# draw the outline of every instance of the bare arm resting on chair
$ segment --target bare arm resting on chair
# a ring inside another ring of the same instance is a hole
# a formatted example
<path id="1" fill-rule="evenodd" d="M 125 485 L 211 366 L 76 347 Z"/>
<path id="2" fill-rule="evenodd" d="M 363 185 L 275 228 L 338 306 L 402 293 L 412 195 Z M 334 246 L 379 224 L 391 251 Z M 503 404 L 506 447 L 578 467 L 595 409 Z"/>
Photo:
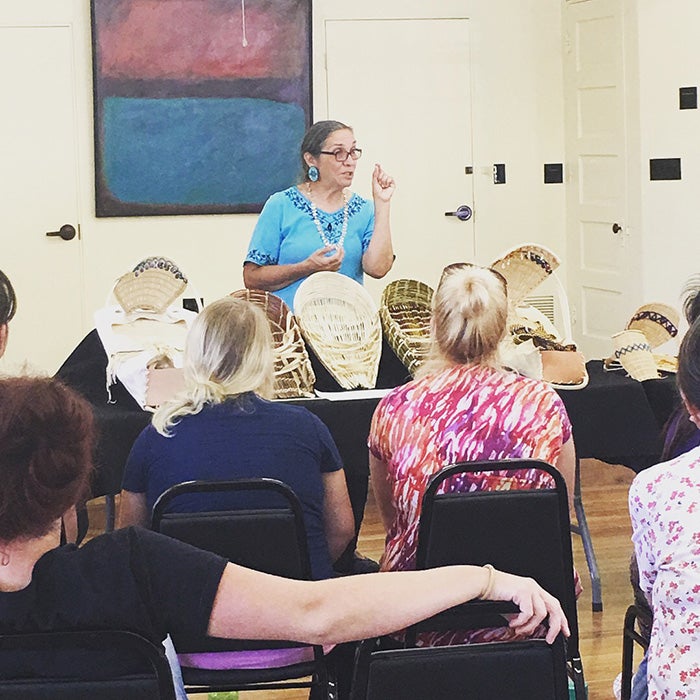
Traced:
<path id="1" fill-rule="evenodd" d="M 525 636 L 530 635 L 545 617 L 549 615 L 547 641 L 551 643 L 560 631 L 569 636 L 568 624 L 557 600 L 547 593 L 534 581 L 495 570 L 492 581 L 486 567 L 462 566 L 446 567 L 422 571 L 379 573 L 313 582 L 291 581 L 228 564 L 223 573 L 211 613 L 208 634 L 221 637 L 277 639 L 289 639 L 318 644 L 336 643 L 382 635 L 398 630 L 455 605 L 478 597 L 492 584 L 489 600 L 512 600 L 522 611 L 509 625 Z"/>

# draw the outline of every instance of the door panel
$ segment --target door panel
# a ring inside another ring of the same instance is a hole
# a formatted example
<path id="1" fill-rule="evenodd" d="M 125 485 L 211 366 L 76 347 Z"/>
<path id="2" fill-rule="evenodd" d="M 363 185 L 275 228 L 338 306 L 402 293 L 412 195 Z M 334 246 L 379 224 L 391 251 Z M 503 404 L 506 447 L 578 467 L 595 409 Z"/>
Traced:
<path id="1" fill-rule="evenodd" d="M 83 312 L 82 307 L 81 243 L 78 236 L 69 241 L 44 235 L 68 223 L 79 229 L 77 185 L 76 109 L 73 64 L 74 38 L 71 23 L 71 3 L 60 0 L 46 0 L 30 3 L 3 3 L 0 14 L 0 85 L 5 105 L 0 132 L 0 184 L 3 194 L 3 226 L 0 232 L 3 254 L 0 266 L 12 281 L 18 297 L 18 311 L 10 326 L 10 337 L 2 369 L 10 372 L 26 361 L 30 368 L 53 372 L 81 337 Z M 37 16 L 56 17 L 55 23 L 37 22 Z"/>
<path id="2" fill-rule="evenodd" d="M 567 125 L 567 148 L 569 164 L 567 191 L 569 294 L 574 312 L 574 337 L 587 357 L 606 357 L 612 352 L 611 334 L 623 329 L 634 305 L 639 283 L 635 278 L 641 256 L 640 242 L 628 230 L 628 185 L 624 77 L 624 37 L 621 5 L 619 0 L 589 0 L 566 6 L 565 62 Z"/>
<path id="3" fill-rule="evenodd" d="M 368 287 L 376 298 L 390 279 L 412 277 L 436 286 L 442 267 L 451 262 L 474 259 L 474 218 L 466 221 L 444 215 L 463 205 L 473 208 L 473 176 L 464 172 L 472 163 L 471 104 L 469 38 L 469 21 L 465 19 L 392 19 L 388 20 L 328 20 L 325 24 L 325 43 L 327 70 L 328 118 L 337 119 L 353 126 L 364 155 L 359 162 L 353 188 L 364 196 L 371 196 L 370 181 L 372 167 L 377 161 L 397 179 L 397 190 L 392 201 L 392 231 L 397 260 L 389 277 L 375 282 L 368 279 Z"/>

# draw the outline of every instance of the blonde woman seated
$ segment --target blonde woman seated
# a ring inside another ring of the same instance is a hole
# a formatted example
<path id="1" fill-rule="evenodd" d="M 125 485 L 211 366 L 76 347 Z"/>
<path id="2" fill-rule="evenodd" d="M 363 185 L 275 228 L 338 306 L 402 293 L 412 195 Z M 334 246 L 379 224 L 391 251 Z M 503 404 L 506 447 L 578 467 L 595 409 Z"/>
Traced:
<path id="1" fill-rule="evenodd" d="M 354 522 L 340 456 L 327 428 L 315 415 L 302 407 L 266 400 L 272 395 L 273 377 L 272 339 L 267 320 L 260 309 L 245 300 L 228 297 L 210 304 L 196 318 L 187 337 L 184 365 L 186 388 L 183 394 L 162 406 L 154 415 L 152 422 L 136 440 L 126 466 L 120 503 L 119 526 L 148 525 L 153 504 L 161 493 L 177 483 L 194 479 L 213 480 L 259 477 L 275 478 L 289 485 L 300 499 L 304 513 L 313 577 L 322 580 L 333 576 L 332 564 L 343 551 L 354 534 Z M 209 495 L 178 499 L 178 511 L 214 509 L 224 496 Z"/>
<path id="2" fill-rule="evenodd" d="M 499 368 L 496 351 L 506 329 L 507 293 L 505 280 L 495 271 L 459 262 L 444 269 L 433 303 L 431 353 L 414 380 L 393 390 L 381 400 L 373 417 L 369 440 L 372 487 L 387 534 L 381 565 L 383 571 L 414 569 L 421 499 L 432 475 L 447 465 L 462 461 L 533 458 L 555 465 L 566 479 L 569 494 L 573 494 L 575 457 L 571 426 L 562 401 L 549 385 Z M 514 475 L 503 471 L 462 476 L 454 485 L 455 490 L 488 490 L 547 487 L 551 478 L 531 470 L 521 470 Z M 431 644 L 445 644 L 508 638 L 510 631 L 505 629 L 431 635 Z"/>

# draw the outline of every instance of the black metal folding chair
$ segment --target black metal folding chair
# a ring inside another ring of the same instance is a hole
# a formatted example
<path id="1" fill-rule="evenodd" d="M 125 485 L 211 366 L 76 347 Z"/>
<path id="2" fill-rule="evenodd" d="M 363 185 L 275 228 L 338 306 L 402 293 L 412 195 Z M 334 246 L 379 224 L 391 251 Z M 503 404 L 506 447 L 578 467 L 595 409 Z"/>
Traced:
<path id="1" fill-rule="evenodd" d="M 636 605 L 630 605 L 625 614 L 623 630 L 622 655 L 621 700 L 630 700 L 632 687 L 634 646 L 635 641 L 646 652 L 650 640 L 637 629 L 637 623 L 641 622 L 650 628 L 652 621 L 646 612 Z"/>
<path id="2" fill-rule="evenodd" d="M 539 460 L 522 459 L 459 463 L 445 468 L 433 476 L 423 496 L 418 538 L 416 568 L 421 569 L 453 564 L 493 565 L 497 568 L 518 575 L 531 577 L 560 601 L 569 622 L 571 633 L 566 645 L 566 656 L 577 700 L 585 700 L 585 686 L 580 655 L 568 502 L 565 480 L 554 467 Z M 407 636 L 407 644 L 412 644 L 418 630 L 454 630 L 503 626 L 502 614 L 517 612 L 517 607 L 511 603 L 473 601 L 445 612 L 411 628 Z M 551 475 L 554 488 L 500 491 L 449 492 L 449 481 L 458 474 L 522 469 L 538 469 Z"/>
<path id="3" fill-rule="evenodd" d="M 152 515 L 152 528 L 174 538 L 215 553 L 243 566 L 288 578 L 304 580 L 312 578 L 301 504 L 292 490 L 280 481 L 264 478 L 214 482 L 192 481 L 175 485 L 163 493 L 155 503 Z M 334 675 L 329 671 L 321 646 L 313 645 L 313 660 L 287 666 L 259 669 L 210 670 L 182 666 L 182 675 L 188 692 L 212 692 L 222 690 L 252 690 L 309 687 L 319 687 L 332 699 L 335 695 Z M 174 640 L 179 653 L 197 653 L 217 651 L 246 651 L 310 646 L 294 641 L 234 640 L 203 637 L 198 639 Z M 176 500 L 181 496 L 195 494 L 219 498 L 223 494 L 235 501 L 228 508 L 199 512 L 178 512 Z M 244 494 L 257 500 L 255 508 L 236 506 L 235 499 L 237 494 Z"/>
<path id="4" fill-rule="evenodd" d="M 564 642 L 560 635 L 551 647 L 542 639 L 499 643 L 413 648 L 385 651 L 372 651 L 372 642 L 363 642 L 357 654 L 351 700 L 405 700 L 409 698 L 423 698 L 433 700 L 568 700 L 568 694 Z"/>
<path id="5" fill-rule="evenodd" d="M 5 700 L 93 700 L 98 697 L 102 700 L 175 700 L 171 672 L 162 647 L 132 632 L 120 630 L 87 630 L 5 634 L 0 634 L 0 696 Z"/>

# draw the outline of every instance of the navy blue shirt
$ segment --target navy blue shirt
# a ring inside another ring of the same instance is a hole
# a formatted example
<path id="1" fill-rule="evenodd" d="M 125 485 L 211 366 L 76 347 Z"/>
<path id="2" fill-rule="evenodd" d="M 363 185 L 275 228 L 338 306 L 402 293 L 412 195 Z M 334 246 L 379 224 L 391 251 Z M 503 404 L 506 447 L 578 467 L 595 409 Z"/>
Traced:
<path id="1" fill-rule="evenodd" d="M 149 512 L 160 494 L 175 484 L 193 479 L 216 480 L 257 477 L 275 478 L 289 485 L 302 503 L 313 577 L 317 579 L 331 578 L 333 574 L 323 523 L 324 486 L 321 474 L 342 469 L 341 458 L 326 426 L 311 412 L 300 406 L 267 401 L 249 393 L 240 399 L 207 406 L 200 413 L 182 417 L 171 430 L 171 437 L 163 437 L 151 425 L 144 429 L 134 444 L 127 462 L 122 487 L 126 491 L 145 494 Z M 176 511 L 189 512 L 227 507 L 219 495 L 180 497 L 176 503 Z M 260 503 L 244 503 L 248 507 L 260 507 Z"/>

